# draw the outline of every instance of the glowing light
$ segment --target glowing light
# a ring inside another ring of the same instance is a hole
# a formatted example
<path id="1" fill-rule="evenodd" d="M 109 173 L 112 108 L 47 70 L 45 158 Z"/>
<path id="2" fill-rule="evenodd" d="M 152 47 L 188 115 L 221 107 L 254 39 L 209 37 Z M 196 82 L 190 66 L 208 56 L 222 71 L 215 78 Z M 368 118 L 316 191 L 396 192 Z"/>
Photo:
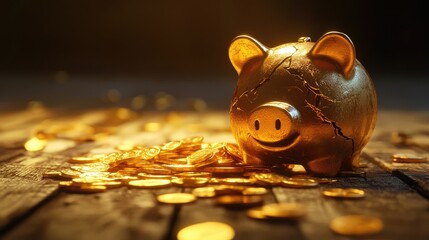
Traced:
<path id="1" fill-rule="evenodd" d="M 32 152 L 39 151 L 43 150 L 46 146 L 47 145 L 47 141 L 42 139 L 40 139 L 36 137 L 33 137 L 28 140 L 27 141 L 24 145 L 24 146 L 26 150 Z"/>

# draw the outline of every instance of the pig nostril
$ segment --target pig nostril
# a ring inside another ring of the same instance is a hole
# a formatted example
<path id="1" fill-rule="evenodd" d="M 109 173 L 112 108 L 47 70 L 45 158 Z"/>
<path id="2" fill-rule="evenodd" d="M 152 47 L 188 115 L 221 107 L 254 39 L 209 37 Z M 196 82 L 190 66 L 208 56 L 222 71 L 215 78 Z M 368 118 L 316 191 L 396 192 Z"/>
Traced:
<path id="1" fill-rule="evenodd" d="M 276 119 L 275 124 L 275 126 L 276 130 L 280 130 L 281 128 L 281 123 L 280 119 Z"/>
<path id="2" fill-rule="evenodd" d="M 255 124 L 254 122 L 255 126 L 255 129 L 258 130 L 259 130 L 260 126 L 259 120 L 255 120 Z"/>

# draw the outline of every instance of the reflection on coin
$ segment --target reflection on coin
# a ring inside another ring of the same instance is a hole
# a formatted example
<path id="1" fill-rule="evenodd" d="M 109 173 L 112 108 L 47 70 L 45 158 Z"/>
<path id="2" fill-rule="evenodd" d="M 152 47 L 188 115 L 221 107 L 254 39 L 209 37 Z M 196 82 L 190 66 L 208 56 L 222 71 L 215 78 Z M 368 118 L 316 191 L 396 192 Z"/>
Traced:
<path id="1" fill-rule="evenodd" d="M 168 193 L 166 194 L 162 194 L 157 196 L 157 201 L 161 203 L 174 204 L 183 204 L 190 203 L 196 201 L 196 196 L 192 195 L 194 194 L 186 193 Z"/>
<path id="2" fill-rule="evenodd" d="M 199 240 L 203 239 L 206 240 L 231 240 L 235 237 L 235 232 L 233 228 L 225 223 L 208 221 L 209 222 L 204 222 L 191 225 L 184 228 L 179 231 L 177 235 L 177 240 Z"/>
<path id="3" fill-rule="evenodd" d="M 128 185 L 133 187 L 144 188 L 157 188 L 170 186 L 171 182 L 170 180 L 166 179 L 142 179 L 140 180 L 133 180 L 128 182 Z"/>
<path id="4" fill-rule="evenodd" d="M 362 215 L 348 215 L 344 216 L 338 217 L 331 221 L 330 225 L 330 229 L 335 232 L 342 235 L 355 236 L 363 236 L 372 235 L 381 232 L 383 229 L 384 225 L 381 219 L 374 217 Z"/>
<path id="5" fill-rule="evenodd" d="M 272 204 L 267 204 L 263 206 L 262 206 L 261 210 L 264 215 L 270 218 L 292 219 L 297 219 L 304 216 L 306 213 L 305 208 L 303 205 L 296 203 L 270 203 Z"/>
<path id="6" fill-rule="evenodd" d="M 325 190 L 322 193 L 324 196 L 338 198 L 361 198 L 365 196 L 365 192 L 363 190 L 354 188 L 333 188 Z"/>

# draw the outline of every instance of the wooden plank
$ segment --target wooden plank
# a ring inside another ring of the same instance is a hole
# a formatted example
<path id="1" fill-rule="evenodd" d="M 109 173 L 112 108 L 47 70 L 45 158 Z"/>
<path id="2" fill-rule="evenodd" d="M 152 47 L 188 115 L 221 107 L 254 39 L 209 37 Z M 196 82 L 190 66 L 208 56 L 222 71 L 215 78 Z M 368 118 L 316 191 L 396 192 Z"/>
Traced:
<path id="1" fill-rule="evenodd" d="M 271 222 L 249 218 L 246 214 L 246 209 L 231 209 L 220 206 L 216 206 L 215 199 L 211 198 L 209 199 L 200 199 L 195 203 L 182 206 L 173 232 L 169 239 L 176 239 L 177 234 L 181 229 L 190 225 L 210 221 L 222 222 L 231 226 L 235 232 L 235 239 L 282 239 L 286 237 L 290 239 L 304 239 L 294 222 L 277 221 Z M 276 202 L 274 196 L 271 192 L 265 198 L 264 203 Z M 190 189 L 185 190 L 190 192 Z"/>
<path id="2" fill-rule="evenodd" d="M 156 190 L 130 189 L 125 187 L 115 189 L 111 189 L 103 193 L 85 194 L 77 194 L 61 192 L 53 199 L 41 206 L 17 226 L 4 235 L 4 240 L 20 239 L 73 240 L 78 239 L 87 240 L 109 240 L 146 239 L 150 240 L 155 239 L 165 239 L 165 235 L 170 227 L 171 216 L 173 216 L 174 206 L 170 205 L 161 205 L 156 203 L 155 196 L 159 194 L 178 190 L 173 188 Z"/>
<path id="3" fill-rule="evenodd" d="M 425 223 L 429 220 L 429 214 L 427 211 L 429 204 L 426 200 L 399 179 L 389 173 L 378 167 L 367 159 L 363 158 L 363 162 L 369 167 L 362 170 L 366 173 L 366 177 L 344 177 L 338 178 L 338 182 L 312 189 L 300 189 L 280 188 L 278 187 L 273 190 L 279 202 L 298 202 L 303 204 L 307 207 L 308 213 L 307 217 L 302 221 L 300 221 L 298 227 L 306 239 L 344 239 L 344 236 L 337 235 L 330 230 L 329 225 L 330 221 L 339 216 L 351 214 L 365 214 L 378 217 L 382 219 L 385 225 L 385 229 L 379 234 L 375 236 L 370 236 L 379 239 L 404 239 L 408 238 L 417 239 L 428 239 L 429 233 Z M 363 189 L 366 193 L 365 197 L 361 199 L 345 199 L 343 200 L 324 197 L 321 192 L 326 189 L 335 187 Z"/>
<path id="4" fill-rule="evenodd" d="M 42 165 L 45 162 L 50 162 L 50 164 L 58 163 L 64 160 L 57 157 L 48 157 L 39 155 L 34 157 L 24 156 L 5 163 L 4 161 L 0 166 L 0 171 L 1 175 L 0 180 L 0 230 L 4 231 L 16 222 L 27 215 L 29 211 L 35 208 L 43 202 L 48 197 L 55 194 L 58 184 L 51 180 L 42 178 L 42 174 L 52 167 Z"/>
<path id="5" fill-rule="evenodd" d="M 199 199 L 193 204 L 183 205 L 180 209 L 178 218 L 173 232 L 169 239 L 176 239 L 177 234 L 181 229 L 190 225 L 210 221 L 222 222 L 231 226 L 235 232 L 235 239 L 282 239 L 286 237 L 290 239 L 304 239 L 294 223 L 292 222 L 279 221 L 271 222 L 249 218 L 246 214 L 246 209 L 231 209 L 220 206 L 216 206 L 214 197 L 207 199 Z M 271 191 L 264 199 L 264 203 L 268 203 L 275 202 L 275 198 Z M 185 191 L 191 191 L 189 188 Z"/>
<path id="6" fill-rule="evenodd" d="M 402 112 L 393 111 L 391 112 L 382 112 L 379 116 L 378 122 L 374 136 L 365 148 L 364 151 L 372 161 L 401 179 L 419 192 L 424 196 L 429 199 L 429 162 L 423 163 L 398 163 L 392 161 L 392 155 L 399 153 L 405 153 L 425 157 L 429 160 L 429 152 L 427 148 L 429 147 L 429 125 L 427 124 L 429 119 L 429 113 L 425 112 Z M 412 144 L 398 144 L 391 140 L 393 132 L 400 132 L 411 136 Z"/>
<path id="7" fill-rule="evenodd" d="M 21 148 L 19 149 L 4 150 L 0 159 L 0 232 L 3 233 L 7 231 L 12 227 L 30 214 L 41 205 L 55 195 L 58 189 L 58 182 L 50 179 L 43 178 L 43 173 L 52 170 L 58 170 L 67 166 L 67 160 L 72 156 L 79 153 L 88 151 L 93 145 L 93 143 L 86 143 L 78 146 L 77 149 L 70 148 L 60 152 L 55 153 L 33 152 L 27 152 Z"/>

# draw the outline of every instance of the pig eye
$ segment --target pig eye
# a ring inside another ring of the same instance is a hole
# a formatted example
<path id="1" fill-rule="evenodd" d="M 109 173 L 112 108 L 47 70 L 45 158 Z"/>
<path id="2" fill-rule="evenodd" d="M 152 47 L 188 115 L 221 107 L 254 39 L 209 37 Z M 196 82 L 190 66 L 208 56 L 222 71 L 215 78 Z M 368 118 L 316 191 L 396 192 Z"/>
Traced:
<path id="1" fill-rule="evenodd" d="M 275 124 L 275 126 L 276 130 L 280 130 L 281 126 L 281 122 L 280 119 L 276 119 Z"/>
<path id="2" fill-rule="evenodd" d="M 259 130 L 260 126 L 259 120 L 255 120 L 255 124 L 254 122 L 255 126 L 255 129 L 258 130 Z"/>

